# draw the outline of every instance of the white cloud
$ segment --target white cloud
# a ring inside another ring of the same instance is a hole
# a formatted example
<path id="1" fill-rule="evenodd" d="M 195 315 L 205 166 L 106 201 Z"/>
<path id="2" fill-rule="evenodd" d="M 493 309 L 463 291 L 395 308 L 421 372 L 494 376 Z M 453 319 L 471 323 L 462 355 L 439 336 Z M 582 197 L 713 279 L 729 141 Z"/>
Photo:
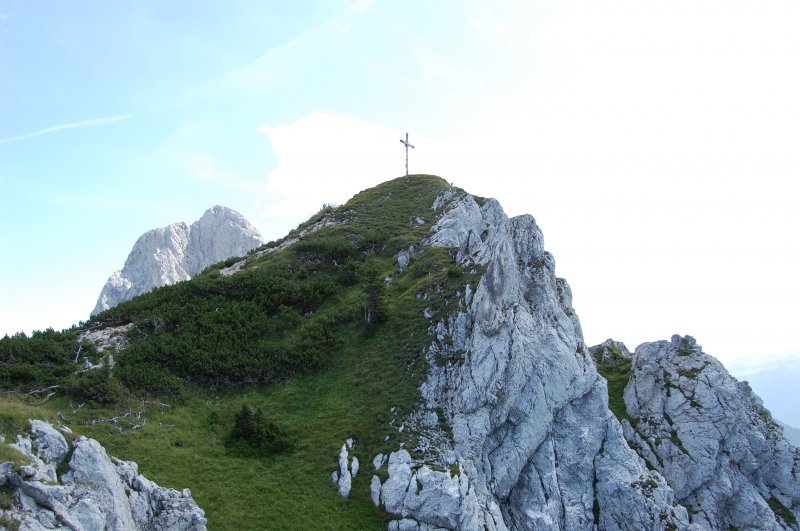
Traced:
<path id="1" fill-rule="evenodd" d="M 56 132 L 63 130 L 76 128 L 89 127 L 114 123 L 132 118 L 133 116 L 128 114 L 85 120 L 63 124 L 45 128 L 35 132 L 4 139 L 0 139 L 0 144 L 32 138 Z"/>
<path id="2" fill-rule="evenodd" d="M 402 174 L 404 162 L 403 147 L 399 142 L 401 134 L 354 118 L 321 113 L 312 114 L 292 123 L 260 126 L 259 131 L 267 136 L 278 161 L 276 167 L 267 174 L 267 192 L 275 204 L 268 214 L 279 216 L 308 216 L 325 203 L 343 203 L 357 192 Z"/>

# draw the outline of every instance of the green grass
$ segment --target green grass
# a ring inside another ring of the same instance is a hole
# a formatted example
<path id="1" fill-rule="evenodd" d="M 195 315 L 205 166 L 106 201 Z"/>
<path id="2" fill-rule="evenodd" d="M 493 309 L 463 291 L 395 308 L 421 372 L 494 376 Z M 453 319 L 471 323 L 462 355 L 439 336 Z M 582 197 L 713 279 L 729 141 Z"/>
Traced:
<path id="1" fill-rule="evenodd" d="M 119 434 L 117 428 L 107 423 L 88 424 L 91 420 L 139 410 L 139 402 L 120 403 L 116 408 L 85 406 L 73 414 L 74 405 L 66 398 L 54 399 L 26 414 L 26 402 L 5 400 L 2 409 L 16 412 L 17 420 L 31 416 L 53 420 L 59 411 L 68 417 L 70 426 L 81 434 L 98 439 L 113 456 L 138 462 L 140 472 L 165 487 L 189 488 L 198 504 L 206 511 L 210 529 L 385 529 L 388 515 L 372 506 L 369 496 L 372 456 L 397 449 L 400 435 L 389 427 L 389 407 L 415 401 L 417 380 L 404 381 L 404 365 L 413 360 L 397 342 L 399 322 L 390 318 L 385 327 L 368 334 L 360 334 L 356 324 L 351 325 L 352 339 L 327 370 L 299 376 L 283 382 L 216 393 L 197 391 L 184 402 L 161 408 L 154 403 L 145 407 L 146 426 L 142 431 Z M 231 452 L 225 442 L 243 402 L 262 409 L 266 417 L 280 427 L 291 442 L 292 449 L 269 458 L 242 458 Z M 363 465 L 360 474 L 354 479 L 350 500 L 342 500 L 330 480 L 330 473 L 337 468 L 337 452 L 349 436 L 356 440 L 355 453 Z M 409 337 L 409 346 L 420 346 Z"/>
<path id="2" fill-rule="evenodd" d="M 678 369 L 679 375 L 688 379 L 693 380 L 697 378 L 702 371 L 704 367 L 702 368 L 682 369 Z"/>
<path id="3" fill-rule="evenodd" d="M 789 526 L 796 527 L 798 522 L 794 514 L 782 503 L 777 498 L 771 497 L 767 502 L 775 515 L 786 524 Z"/>
<path id="4" fill-rule="evenodd" d="M 696 353 L 698 350 L 692 340 L 685 336 L 680 338 L 680 339 L 677 351 L 677 356 L 690 356 Z"/>
<path id="5" fill-rule="evenodd" d="M 137 462 L 141 473 L 163 486 L 189 489 L 206 514 L 211 529 L 384 529 L 389 515 L 373 506 L 369 497 L 372 456 L 397 450 L 401 442 L 413 448 L 414 431 L 395 432 L 388 422 L 411 412 L 419 400 L 418 388 L 428 371 L 425 350 L 432 340 L 422 311 L 428 309 L 436 320 L 456 309 L 453 293 L 476 283 L 485 270 L 476 266 L 473 273 L 459 270 L 449 249 L 420 247 L 435 218 L 429 206 L 450 185 L 435 176 L 400 177 L 359 194 L 341 207 L 326 206 L 301 226 L 305 228 L 325 217 L 340 223 L 306 235 L 291 247 L 259 257 L 251 252 L 244 270 L 228 278 L 219 275 L 220 263 L 191 281 L 159 289 L 95 317 L 87 326 L 133 322 L 132 347 L 116 355 L 118 378 L 130 387 L 127 397 L 107 405 L 91 402 L 78 410 L 76 398 L 62 394 L 35 408 L 23 399 L 4 398 L 0 427 L 24 429 L 27 418 L 56 419 L 59 412 L 76 432 L 97 439 L 116 457 Z M 288 441 L 289 448 L 268 457 L 243 457 L 228 443 L 235 417 L 245 403 L 260 410 Z M 341 445 L 351 436 L 356 441 L 355 454 L 362 464 L 348 500 L 341 499 L 330 479 Z M 401 273 L 394 255 L 412 244 L 423 252 Z M 128 413 L 132 414 L 115 425 L 95 420 Z M 366 307 L 376 310 L 373 322 L 364 321 Z M 129 429 L 145 420 L 143 430 Z"/>
<path id="6" fill-rule="evenodd" d="M 627 412 L 624 400 L 624 391 L 629 379 L 631 364 L 631 359 L 622 357 L 616 363 L 603 365 L 598 363 L 597 367 L 598 371 L 607 380 L 607 384 L 609 400 L 609 408 L 621 422 L 624 418 L 630 422 L 633 420 Z"/>
<path id="7" fill-rule="evenodd" d="M 20 527 L 21 523 L 15 520 L 5 517 L 0 517 L 0 527 L 7 529 L 9 531 L 17 531 Z"/>

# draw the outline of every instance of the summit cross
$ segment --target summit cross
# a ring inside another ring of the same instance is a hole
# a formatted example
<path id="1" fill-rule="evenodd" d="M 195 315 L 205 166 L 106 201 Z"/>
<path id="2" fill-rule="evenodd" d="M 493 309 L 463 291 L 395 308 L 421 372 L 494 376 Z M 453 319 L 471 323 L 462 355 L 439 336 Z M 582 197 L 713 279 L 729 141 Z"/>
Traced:
<path id="1" fill-rule="evenodd" d="M 406 157 L 405 162 L 406 176 L 408 176 L 408 151 L 409 147 L 413 149 L 415 149 L 415 147 L 409 143 L 409 135 L 407 132 L 405 140 L 399 139 L 401 140 L 399 141 L 405 145 Z"/>

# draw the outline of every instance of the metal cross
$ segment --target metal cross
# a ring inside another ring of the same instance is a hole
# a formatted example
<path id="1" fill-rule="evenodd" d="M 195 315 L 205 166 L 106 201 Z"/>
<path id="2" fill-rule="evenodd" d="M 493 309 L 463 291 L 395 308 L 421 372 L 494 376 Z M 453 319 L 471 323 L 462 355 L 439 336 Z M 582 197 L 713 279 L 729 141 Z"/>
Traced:
<path id="1" fill-rule="evenodd" d="M 409 143 L 409 136 L 407 132 L 405 140 L 400 139 L 400 142 L 404 144 L 405 145 L 406 157 L 405 164 L 406 172 L 406 176 L 408 176 L 408 149 L 409 147 L 413 149 L 415 148 L 414 146 Z"/>

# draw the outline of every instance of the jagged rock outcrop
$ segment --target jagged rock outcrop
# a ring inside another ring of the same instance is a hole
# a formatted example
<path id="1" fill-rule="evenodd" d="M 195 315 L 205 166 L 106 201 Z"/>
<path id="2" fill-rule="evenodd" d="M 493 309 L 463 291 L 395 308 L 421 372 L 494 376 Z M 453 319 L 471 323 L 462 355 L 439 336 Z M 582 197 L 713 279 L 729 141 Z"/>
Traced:
<path id="1" fill-rule="evenodd" d="M 633 421 L 624 423 L 626 437 L 652 467 L 663 475 L 675 492 L 676 500 L 689 509 L 692 521 L 707 529 L 798 529 L 797 521 L 800 516 L 800 454 L 797 448 L 787 442 L 782 431 L 746 382 L 739 382 L 714 358 L 702 352 L 692 337 L 673 336 L 671 340 L 643 344 L 634 351 L 629 381 L 624 394 L 626 408 Z"/>
<path id="2" fill-rule="evenodd" d="M 632 355 L 624 343 L 612 339 L 608 339 L 602 343 L 588 348 L 597 365 L 599 366 L 616 364 L 624 360 L 630 360 Z"/>
<path id="3" fill-rule="evenodd" d="M 0 463 L 0 486 L 8 484 L 13 490 L 13 507 L 0 512 L 4 520 L 21 523 L 20 528 L 29 530 L 70 529 L 74 531 L 115 530 L 122 531 L 145 530 L 182 530 L 201 531 L 206 529 L 206 521 L 204 513 L 193 500 L 187 488 L 182 492 L 159 486 L 138 473 L 136 463 L 119 460 L 108 456 L 98 441 L 78 436 L 70 444 L 60 432 L 47 423 L 33 419 L 29 436 L 18 436 L 16 444 L 10 445 L 21 453 L 27 464 L 16 467 L 14 462 Z M 66 470 L 59 475 L 56 470 L 65 466 Z"/>
<path id="4" fill-rule="evenodd" d="M 487 268 L 474 291 L 467 285 L 461 294 L 460 308 L 442 322 L 431 323 L 435 339 L 429 350 L 431 372 L 421 390 L 427 403 L 424 418 L 442 411 L 452 431 L 448 448 L 440 448 L 439 471 L 415 461 L 402 449 L 389 456 L 389 478 L 381 486 L 378 501 L 390 512 L 403 518 L 391 524 L 399 529 L 595 529 L 662 529 L 689 526 L 685 508 L 673 504 L 673 491 L 659 474 L 648 470 L 643 460 L 626 444 L 619 421 L 608 410 L 605 380 L 599 376 L 583 340 L 579 321 L 571 305 L 571 292 L 567 283 L 555 277 L 553 257 L 545 251 L 541 232 L 531 216 L 507 217 L 498 203 L 491 199 L 480 205 L 473 197 L 449 192 L 437 199 L 432 208 L 440 216 L 426 245 L 453 247 L 463 268 Z"/>
<path id="5" fill-rule="evenodd" d="M 263 243 L 258 230 L 236 211 L 222 206 L 214 206 L 206 211 L 200 219 L 190 225 L 181 222 L 146 232 L 136 241 L 122 269 L 112 273 L 102 290 L 93 311 L 93 315 L 155 288 L 192 278 L 209 266 L 231 257 L 242 256 Z"/>

